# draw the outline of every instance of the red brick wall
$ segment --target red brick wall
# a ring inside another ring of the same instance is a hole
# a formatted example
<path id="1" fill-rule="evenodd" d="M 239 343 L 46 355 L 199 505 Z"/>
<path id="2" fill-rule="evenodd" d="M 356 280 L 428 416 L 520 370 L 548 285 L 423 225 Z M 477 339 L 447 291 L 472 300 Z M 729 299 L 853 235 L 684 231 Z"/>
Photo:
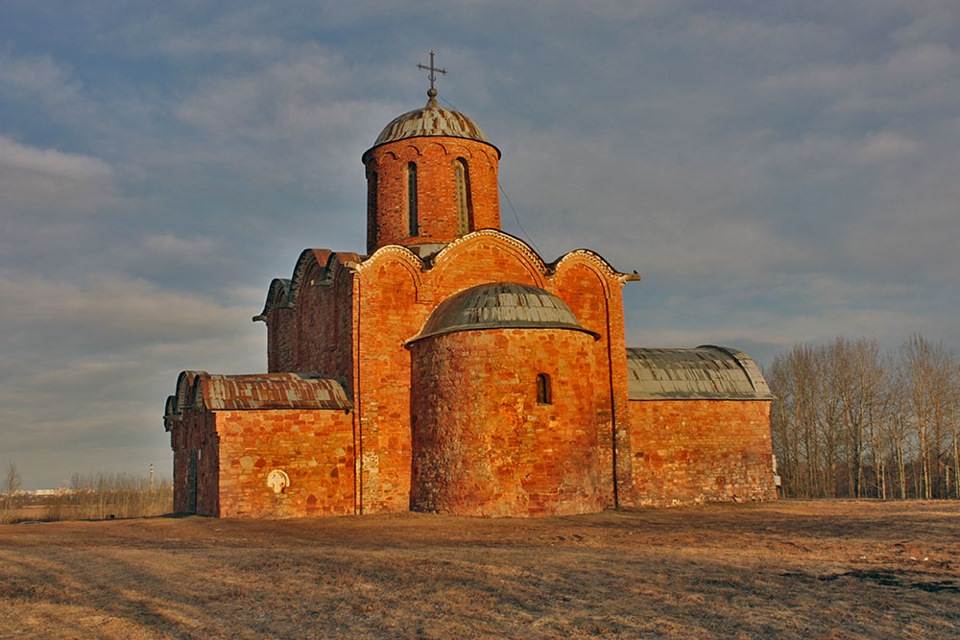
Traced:
<path id="1" fill-rule="evenodd" d="M 262 411 L 224 411 L 215 414 L 220 446 L 219 469 L 220 511 L 220 517 L 246 517 L 279 518 L 354 514 L 354 454 L 352 416 L 342 411 L 326 410 L 266 410 Z M 283 470 L 290 477 L 290 486 L 282 493 L 275 493 L 267 484 L 267 476 L 273 468 Z"/>
<path id="2" fill-rule="evenodd" d="M 297 355 L 297 322 L 296 309 L 279 307 L 273 309 L 267 321 L 267 359 L 269 372 L 285 372 L 295 370 L 294 365 Z"/>
<path id="3" fill-rule="evenodd" d="M 582 332 L 554 329 L 498 329 L 438 335 L 412 344 L 413 475 L 410 506 L 416 510 L 475 516 L 514 516 L 561 515 L 602 511 L 605 501 L 598 444 L 598 415 L 594 391 L 597 354 L 592 336 Z M 540 372 L 550 375 L 552 404 L 537 404 L 536 379 Z"/>
<path id="4" fill-rule="evenodd" d="M 622 301 L 622 284 L 618 276 L 590 252 L 569 254 L 558 266 L 556 274 L 547 283 L 547 289 L 566 302 L 584 327 L 600 334 L 601 338 L 593 346 L 596 360 L 602 364 L 596 377 L 594 391 L 599 412 L 600 449 L 605 487 L 609 487 L 605 503 L 607 507 L 628 506 L 635 504 L 629 431 L 630 423 L 625 352 L 624 317 Z"/>
<path id="5" fill-rule="evenodd" d="M 357 335 L 357 363 L 354 401 L 360 425 L 360 508 L 363 513 L 408 511 L 410 503 L 411 436 L 410 405 L 411 381 L 411 355 L 403 344 L 417 334 L 435 307 L 446 297 L 477 284 L 499 280 L 530 283 L 535 268 L 518 261 L 514 248 L 485 237 L 475 237 L 465 241 L 455 253 L 425 272 L 421 261 L 404 250 L 380 252 L 363 266 L 356 279 L 354 316 Z"/>
<path id="6" fill-rule="evenodd" d="M 352 274 L 334 259 L 331 266 L 332 278 L 325 278 L 323 272 L 327 266 L 314 262 L 305 272 L 298 286 L 296 311 L 298 336 L 296 355 L 288 371 L 304 372 L 313 371 L 321 373 L 324 377 L 350 379 L 352 375 Z"/>
<path id="7" fill-rule="evenodd" d="M 769 417 L 770 401 L 755 401 L 668 400 L 664 401 L 631 401 L 630 406 L 632 423 L 633 479 L 640 504 L 665 505 L 738 500 L 763 500 L 776 498 L 772 474 L 772 451 Z"/>
<path id="8" fill-rule="evenodd" d="M 185 409 L 182 414 L 182 420 L 172 422 L 171 438 L 174 455 L 174 513 L 190 513 L 190 491 L 189 480 L 191 451 L 195 453 L 197 460 L 196 479 L 197 491 L 195 513 L 202 515 L 217 516 L 219 511 L 218 492 L 218 441 L 213 413 L 191 409 Z"/>
<path id="9" fill-rule="evenodd" d="M 448 248 L 430 269 L 424 269 L 420 260 L 399 249 L 380 252 L 364 263 L 355 279 L 354 316 L 358 338 L 354 400 L 360 425 L 361 509 L 364 513 L 408 510 L 410 497 L 411 433 L 410 410 L 411 356 L 403 344 L 417 334 L 435 307 L 451 295 L 479 284 L 500 281 L 528 284 L 544 288 L 567 302 L 584 326 L 602 335 L 600 341 L 588 343 L 589 356 L 599 369 L 587 393 L 596 411 L 591 423 L 599 424 L 599 455 L 604 506 L 616 506 L 612 471 L 615 459 L 619 464 L 620 504 L 632 504 L 623 500 L 623 494 L 631 494 L 626 373 L 621 284 L 616 274 L 587 255 L 573 257 L 559 266 L 556 275 L 551 277 L 541 259 L 520 242 L 500 233 L 473 235 Z M 610 365 L 618 376 L 611 386 Z M 614 437 L 618 453 L 614 456 Z"/>
<path id="10" fill-rule="evenodd" d="M 367 161 L 366 170 L 369 183 L 371 173 L 377 172 L 377 205 L 375 217 L 368 210 L 368 254 L 387 244 L 415 245 L 420 244 L 448 243 L 458 237 L 455 165 L 457 158 L 463 157 L 468 163 L 474 218 L 474 229 L 500 228 L 498 187 L 497 182 L 498 153 L 491 145 L 471 140 L 438 136 L 399 140 L 374 149 Z M 411 161 L 417 165 L 419 235 L 412 237 L 408 233 L 407 166 Z"/>
<path id="11" fill-rule="evenodd" d="M 408 511 L 409 507 L 410 458 L 410 356 L 402 343 L 415 334 L 430 312 L 427 306 L 417 301 L 419 272 L 413 265 L 419 261 L 405 253 L 401 254 L 387 254 L 360 274 L 355 281 L 355 328 L 357 356 L 354 392 L 360 433 L 360 510 L 364 513 Z"/>

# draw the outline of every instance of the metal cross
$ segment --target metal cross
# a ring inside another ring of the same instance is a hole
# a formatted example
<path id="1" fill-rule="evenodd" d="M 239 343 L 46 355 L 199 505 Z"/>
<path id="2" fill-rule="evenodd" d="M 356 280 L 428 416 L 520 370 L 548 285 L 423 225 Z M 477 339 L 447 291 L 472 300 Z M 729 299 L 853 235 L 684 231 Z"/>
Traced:
<path id="1" fill-rule="evenodd" d="M 429 70 L 430 73 L 428 77 L 430 81 L 430 89 L 435 90 L 434 84 L 437 78 L 435 74 L 438 72 L 445 75 L 448 72 L 444 69 L 435 67 L 434 62 L 435 54 L 432 49 L 430 52 L 430 62 L 429 67 L 418 62 L 417 67 L 424 70 Z"/>

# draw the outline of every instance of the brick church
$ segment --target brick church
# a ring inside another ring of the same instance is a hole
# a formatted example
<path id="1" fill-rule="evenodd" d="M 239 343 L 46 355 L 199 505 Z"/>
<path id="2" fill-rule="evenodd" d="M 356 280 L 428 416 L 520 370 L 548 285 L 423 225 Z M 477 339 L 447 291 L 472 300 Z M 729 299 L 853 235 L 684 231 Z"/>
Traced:
<path id="1" fill-rule="evenodd" d="M 174 453 L 174 510 L 211 516 L 275 518 L 416 511 L 475 516 L 531 516 L 580 514 L 627 506 L 775 498 L 769 414 L 772 397 L 757 365 L 741 351 L 711 345 L 690 349 L 626 348 L 621 287 L 639 277 L 619 272 L 597 253 L 580 248 L 547 263 L 525 242 L 501 231 L 497 176 L 500 151 L 474 122 L 459 112 L 438 106 L 432 77 L 427 104 L 392 120 L 362 156 L 367 182 L 367 238 L 365 254 L 307 248 L 297 260 L 291 278 L 272 281 L 263 310 L 254 320 L 266 323 L 268 374 L 233 375 L 184 370 L 166 404 L 164 419 Z"/>

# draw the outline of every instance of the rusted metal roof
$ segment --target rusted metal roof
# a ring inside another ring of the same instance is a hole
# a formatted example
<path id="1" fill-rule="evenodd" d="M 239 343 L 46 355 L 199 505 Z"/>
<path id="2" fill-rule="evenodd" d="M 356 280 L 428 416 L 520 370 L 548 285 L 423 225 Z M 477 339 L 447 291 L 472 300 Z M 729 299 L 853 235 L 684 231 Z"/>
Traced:
<path id="1" fill-rule="evenodd" d="M 710 345 L 706 345 L 691 349 L 627 348 L 627 356 L 629 400 L 693 399 L 768 400 L 774 399 L 759 368 L 749 356 L 738 350 Z"/>
<path id="2" fill-rule="evenodd" d="M 211 411 L 234 410 L 288 409 L 320 409 L 343 410 L 352 408 L 352 404 L 342 384 L 338 380 L 320 378 L 310 373 L 277 373 L 265 374 L 219 375 L 200 372 L 195 374 L 191 391 L 182 400 L 174 396 L 168 398 L 164 417 L 172 418 L 181 415 L 184 408 L 197 408 L 202 406 Z"/>
<path id="3" fill-rule="evenodd" d="M 599 337 L 596 333 L 584 329 L 568 306 L 559 298 L 543 289 L 523 284 L 500 282 L 476 286 L 453 295 L 442 302 L 432 313 L 418 335 L 407 344 L 434 335 L 471 330 L 512 328 L 557 328 L 581 331 Z"/>
<path id="4" fill-rule="evenodd" d="M 442 136 L 469 139 L 485 143 L 493 147 L 500 156 L 499 149 L 492 145 L 483 130 L 466 116 L 456 111 L 442 108 L 438 104 L 435 97 L 431 96 L 423 108 L 412 110 L 397 117 L 386 126 L 377 138 L 372 148 L 363 154 L 364 163 L 371 150 L 383 144 L 399 140 L 417 137 Z"/>

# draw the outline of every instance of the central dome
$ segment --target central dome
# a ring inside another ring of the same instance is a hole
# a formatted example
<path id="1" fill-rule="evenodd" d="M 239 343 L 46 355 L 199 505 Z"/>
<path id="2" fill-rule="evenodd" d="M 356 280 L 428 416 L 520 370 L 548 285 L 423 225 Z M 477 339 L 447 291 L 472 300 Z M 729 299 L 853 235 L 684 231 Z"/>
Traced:
<path id="1" fill-rule="evenodd" d="M 447 298 L 433 311 L 421 331 L 411 342 L 435 335 L 471 330 L 513 328 L 535 328 L 568 329 L 579 331 L 598 337 L 595 333 L 584 328 L 566 303 L 556 296 L 538 287 L 508 282 L 499 282 L 475 286 Z"/>
<path id="2" fill-rule="evenodd" d="M 442 108 L 437 104 L 435 93 L 429 94 L 429 100 L 424 107 L 410 111 L 399 116 L 386 125 L 371 148 L 364 154 L 365 158 L 373 148 L 390 142 L 417 137 L 443 136 L 467 139 L 485 143 L 497 149 L 491 143 L 482 129 L 466 116 L 456 111 Z M 497 148 L 498 158 L 500 154 Z"/>

